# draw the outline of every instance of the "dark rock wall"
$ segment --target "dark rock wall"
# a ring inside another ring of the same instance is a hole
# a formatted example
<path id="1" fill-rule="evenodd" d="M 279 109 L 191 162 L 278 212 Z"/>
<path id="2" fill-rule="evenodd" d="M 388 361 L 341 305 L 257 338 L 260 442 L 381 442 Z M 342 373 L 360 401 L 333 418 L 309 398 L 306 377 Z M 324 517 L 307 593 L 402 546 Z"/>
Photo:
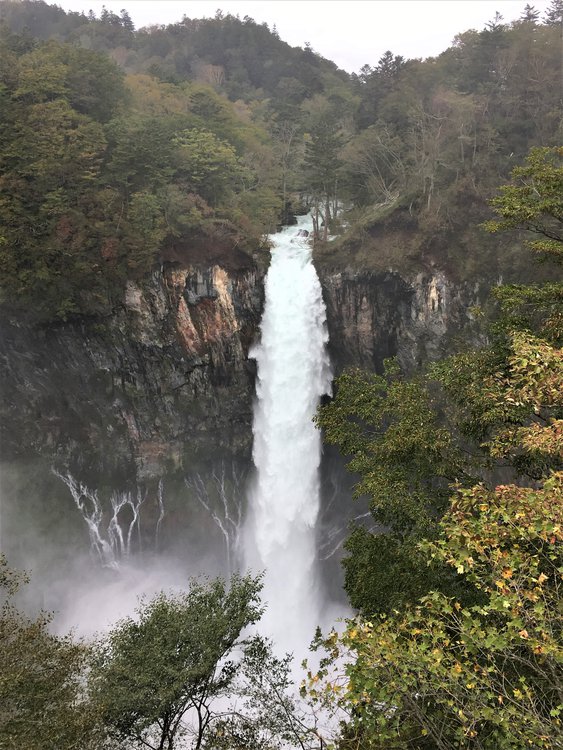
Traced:
<path id="1" fill-rule="evenodd" d="M 121 308 L 110 318 L 101 321 L 66 324 L 37 329 L 11 319 L 1 324 L 0 384 L 2 457 L 8 459 L 34 454 L 58 463 L 96 484 L 99 474 L 118 482 L 150 480 L 177 471 L 184 475 L 211 459 L 249 461 L 253 434 L 251 430 L 255 369 L 248 350 L 258 334 L 263 301 L 263 274 L 253 267 L 228 271 L 216 264 L 210 267 L 164 267 L 143 285 L 128 283 Z M 479 287 L 452 283 L 439 271 L 406 279 L 397 274 L 346 270 L 320 272 L 327 309 L 331 354 L 336 374 L 349 365 L 380 371 L 385 357 L 397 356 L 407 371 L 444 353 L 456 335 L 474 335 L 471 306 L 479 303 L 483 294 Z"/>
<path id="2" fill-rule="evenodd" d="M 423 363 L 446 354 L 456 337 L 466 336 L 475 343 L 478 337 L 471 308 L 483 302 L 486 290 L 479 285 L 452 283 L 442 272 L 420 274 L 409 279 L 392 272 L 333 271 L 321 270 L 320 274 L 327 312 L 331 354 L 336 373 L 341 372 L 344 367 L 353 366 L 380 372 L 385 358 L 397 356 L 405 371 L 410 372 Z"/>
<path id="3" fill-rule="evenodd" d="M 176 469 L 188 470 L 199 457 L 217 453 L 250 457 L 254 368 L 247 355 L 259 324 L 263 301 L 262 277 L 254 268 L 228 273 L 218 265 L 208 268 L 163 269 L 142 286 L 129 282 L 121 309 L 111 318 L 102 321 L 66 324 L 42 329 L 33 328 L 15 320 L 3 321 L 1 328 L 0 381 L 2 454 L 5 459 L 33 453 L 53 458 L 87 478 L 89 474 L 143 480 Z"/>
<path id="4" fill-rule="evenodd" d="M 3 543 L 14 555 L 21 546 L 24 566 L 32 548 L 43 548 L 46 538 L 72 561 L 69 538 L 82 550 L 89 545 L 84 518 L 89 508 L 87 499 L 97 493 L 104 514 L 97 523 L 101 536 L 109 538 L 114 495 L 144 498 L 135 535 L 138 550 L 175 550 L 229 570 L 244 516 L 248 482 L 251 476 L 252 414 L 256 370 L 248 351 L 258 335 L 263 303 L 263 273 L 250 263 L 246 268 L 226 269 L 221 265 L 167 265 L 141 285 L 130 282 L 116 314 L 103 320 L 34 328 L 15 318 L 0 322 L 0 492 L 3 516 Z M 336 376 L 346 365 L 381 371 L 385 357 L 397 356 L 407 372 L 445 353 L 457 335 L 476 337 L 470 306 L 480 303 L 485 289 L 451 282 L 440 271 L 406 278 L 396 273 L 352 270 L 320 271 L 327 311 L 331 355 Z M 349 520 L 366 508 L 349 502 L 352 480 L 337 452 L 326 449 L 322 463 L 323 509 L 319 525 L 319 554 L 326 562 L 329 579 L 339 580 L 339 550 Z M 83 483 L 85 508 L 79 513 L 68 486 L 70 480 Z M 131 521 L 125 510 L 117 520 L 126 531 Z M 35 567 L 50 569 L 57 565 L 47 557 Z"/>

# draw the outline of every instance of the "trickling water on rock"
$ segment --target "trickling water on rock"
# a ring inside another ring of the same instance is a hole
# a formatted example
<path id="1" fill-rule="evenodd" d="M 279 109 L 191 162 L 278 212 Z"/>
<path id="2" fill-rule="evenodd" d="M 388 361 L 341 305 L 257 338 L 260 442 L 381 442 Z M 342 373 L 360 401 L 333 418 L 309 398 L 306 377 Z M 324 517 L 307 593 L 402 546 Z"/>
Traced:
<path id="1" fill-rule="evenodd" d="M 65 483 L 86 523 L 88 528 L 92 552 L 96 555 L 103 566 L 117 568 L 120 560 L 130 556 L 132 549 L 132 542 L 134 531 L 139 535 L 139 519 L 140 509 L 146 497 L 139 488 L 136 492 L 113 492 L 110 498 L 111 514 L 108 520 L 104 518 L 104 509 L 96 489 L 91 489 L 74 478 L 70 473 L 62 474 L 54 470 L 54 474 Z M 163 511 L 161 486 L 159 489 L 159 501 L 161 512 Z M 129 509 L 129 518 L 123 519 L 123 511 Z"/>
<path id="2" fill-rule="evenodd" d="M 260 628 L 273 638 L 280 651 L 302 650 L 308 644 L 320 619 L 321 596 L 319 590 L 315 542 L 315 529 L 319 508 L 319 466 L 321 454 L 321 435 L 312 422 L 321 395 L 331 392 L 331 372 L 326 347 L 327 342 L 326 313 L 319 280 L 311 259 L 311 248 L 304 232 L 312 229 L 311 217 L 301 217 L 297 227 L 288 228 L 273 236 L 272 260 L 265 284 L 266 301 L 261 326 L 261 341 L 250 353 L 257 360 L 258 376 L 253 426 L 254 440 L 253 457 L 257 475 L 250 492 L 248 518 L 245 531 L 245 555 L 247 565 L 254 570 L 265 570 L 263 598 L 268 607 Z"/>

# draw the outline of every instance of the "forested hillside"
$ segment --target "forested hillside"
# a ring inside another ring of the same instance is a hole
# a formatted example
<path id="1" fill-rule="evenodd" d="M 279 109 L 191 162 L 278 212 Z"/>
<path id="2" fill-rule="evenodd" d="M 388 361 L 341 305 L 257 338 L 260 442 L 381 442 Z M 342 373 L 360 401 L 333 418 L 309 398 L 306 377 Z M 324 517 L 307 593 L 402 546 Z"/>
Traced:
<path id="1" fill-rule="evenodd" d="M 291 48 L 265 26 L 218 11 L 214 19 L 185 19 L 175 24 L 135 30 L 126 10 L 119 16 L 104 10 L 101 18 L 63 11 L 40 0 L 2 1 L 2 255 L 0 259 L 6 302 L 30 309 L 39 320 L 105 312 L 115 304 L 125 277 L 141 278 L 158 262 L 177 259 L 189 246 L 206 255 L 219 247 L 250 251 L 260 248 L 265 234 L 304 202 L 314 206 L 320 241 L 331 231 L 342 232 L 337 242 L 316 245 L 319 262 L 337 266 L 352 262 L 368 267 L 410 269 L 437 265 L 462 278 L 499 273 L 505 259 L 515 275 L 526 263 L 509 238 L 500 247 L 473 227 L 489 216 L 486 201 L 533 145 L 555 145 L 561 133 L 560 36 L 561 3 L 555 0 L 544 19 L 528 5 L 519 20 L 507 26 L 498 16 L 484 30 L 461 32 L 451 48 L 432 60 L 406 60 L 390 52 L 352 77 L 308 49 Z"/>
<path id="2" fill-rule="evenodd" d="M 267 133 L 261 127 L 245 121 L 228 101 L 206 86 L 196 83 L 170 84 L 146 75 L 125 76 L 115 63 L 101 53 L 57 41 L 38 43 L 5 32 L 2 42 L 3 71 L 2 172 L 2 244 L 0 261 L 5 299 L 41 319 L 64 318 L 77 314 L 108 312 L 126 278 L 143 278 L 156 263 L 181 256 L 187 240 L 207 254 L 226 252 L 226 265 L 237 265 L 237 253 L 258 247 L 263 233 L 276 224 L 279 206 Z"/>

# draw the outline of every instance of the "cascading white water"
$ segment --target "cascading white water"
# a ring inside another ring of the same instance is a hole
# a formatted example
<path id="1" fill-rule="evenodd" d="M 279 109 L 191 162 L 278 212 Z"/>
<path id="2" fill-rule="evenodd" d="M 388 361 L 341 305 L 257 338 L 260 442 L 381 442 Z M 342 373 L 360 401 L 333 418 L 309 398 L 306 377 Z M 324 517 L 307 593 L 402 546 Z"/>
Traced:
<path id="1" fill-rule="evenodd" d="M 261 326 L 261 341 L 250 354 L 257 360 L 258 373 L 253 428 L 256 478 L 250 494 L 245 550 L 248 564 L 253 570 L 265 570 L 263 597 L 268 609 L 261 623 L 261 631 L 269 635 L 281 651 L 304 651 L 312 637 L 320 618 L 320 604 L 315 547 L 315 525 L 319 509 L 319 466 L 321 454 L 321 437 L 312 421 L 321 395 L 331 391 L 331 370 L 326 348 L 327 341 L 326 314 L 319 280 L 311 259 L 311 247 L 302 230 L 312 231 L 312 220 L 308 216 L 300 218 L 297 227 L 289 227 L 273 236 L 272 258 L 265 284 L 266 301 Z"/>

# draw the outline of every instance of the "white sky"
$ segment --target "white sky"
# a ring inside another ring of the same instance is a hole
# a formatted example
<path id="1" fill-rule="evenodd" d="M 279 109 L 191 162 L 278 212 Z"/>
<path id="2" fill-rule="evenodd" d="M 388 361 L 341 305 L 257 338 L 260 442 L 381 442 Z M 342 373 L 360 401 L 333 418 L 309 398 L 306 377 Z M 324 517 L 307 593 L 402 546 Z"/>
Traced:
<path id="1" fill-rule="evenodd" d="M 212 17 L 218 8 L 242 18 L 247 15 L 260 23 L 266 21 L 271 28 L 275 24 L 281 38 L 292 46 L 303 46 L 308 41 L 314 50 L 350 72 L 357 72 L 363 64 L 375 65 L 383 53 L 388 49 L 407 58 L 435 56 L 448 47 L 456 34 L 471 28 L 481 30 L 497 11 L 509 22 L 520 17 L 527 0 L 58 0 L 57 4 L 66 10 L 83 11 L 93 10 L 99 18 L 102 5 L 118 14 L 122 8 L 127 9 L 137 28 L 152 24 L 166 24 L 180 21 L 183 15 L 193 18 Z M 550 4 L 549 0 L 528 0 L 542 15 Z"/>

